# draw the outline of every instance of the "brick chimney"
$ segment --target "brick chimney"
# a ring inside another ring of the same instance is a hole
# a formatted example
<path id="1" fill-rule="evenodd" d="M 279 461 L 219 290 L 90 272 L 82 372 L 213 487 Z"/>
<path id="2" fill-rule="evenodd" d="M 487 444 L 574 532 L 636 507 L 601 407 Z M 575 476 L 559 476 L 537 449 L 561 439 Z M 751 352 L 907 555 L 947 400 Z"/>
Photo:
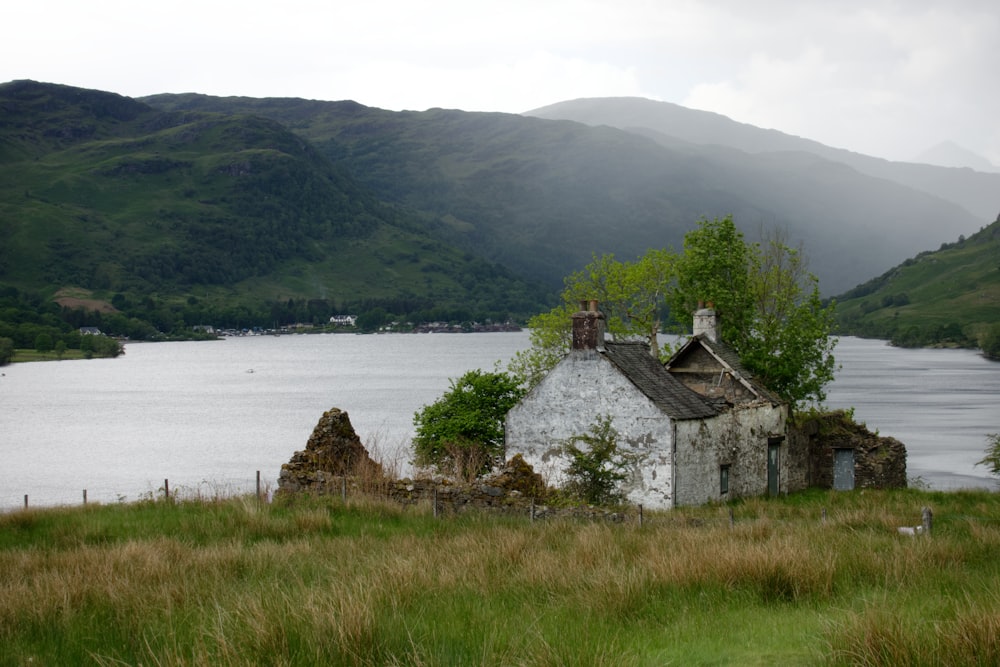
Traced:
<path id="1" fill-rule="evenodd" d="M 693 321 L 693 334 L 696 336 L 703 333 L 713 342 L 718 341 L 718 322 L 714 305 L 711 301 L 706 306 L 703 302 L 699 302 L 698 308 L 694 314 Z"/>
<path id="2" fill-rule="evenodd" d="M 596 300 L 581 301 L 581 310 L 572 315 L 572 351 L 595 351 L 604 349 L 605 316 L 598 309 L 598 301 Z"/>

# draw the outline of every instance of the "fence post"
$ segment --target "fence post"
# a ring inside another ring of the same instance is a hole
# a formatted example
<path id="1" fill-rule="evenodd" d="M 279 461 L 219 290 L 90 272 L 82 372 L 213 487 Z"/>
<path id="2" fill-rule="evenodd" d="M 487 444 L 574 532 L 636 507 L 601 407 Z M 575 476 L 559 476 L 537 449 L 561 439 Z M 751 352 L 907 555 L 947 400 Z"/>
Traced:
<path id="1" fill-rule="evenodd" d="M 27 509 L 29 504 L 29 498 L 28 494 L 25 494 L 24 497 L 24 508 Z"/>
<path id="2" fill-rule="evenodd" d="M 164 486 L 165 500 L 168 501 L 170 500 L 169 481 L 166 477 L 164 480 Z"/>
<path id="3" fill-rule="evenodd" d="M 436 485 L 433 492 L 433 517 L 437 518 L 438 514 L 438 491 Z"/>
<path id="4" fill-rule="evenodd" d="M 827 511 L 825 507 L 823 507 L 821 511 L 821 523 L 825 525 L 827 520 Z"/>
<path id="5" fill-rule="evenodd" d="M 256 470 L 256 497 L 259 503 L 261 499 L 261 475 L 260 470 Z"/>
<path id="6" fill-rule="evenodd" d="M 83 505 L 87 505 L 87 491 L 88 490 L 84 489 L 82 494 L 83 498 Z"/>
<path id="7" fill-rule="evenodd" d="M 638 508 L 638 513 L 639 527 L 641 528 L 643 525 L 643 505 L 639 503 Z"/>
<path id="8" fill-rule="evenodd" d="M 933 514 L 930 508 L 926 506 L 922 508 L 922 525 L 924 533 L 930 535 L 932 527 L 932 522 Z"/>

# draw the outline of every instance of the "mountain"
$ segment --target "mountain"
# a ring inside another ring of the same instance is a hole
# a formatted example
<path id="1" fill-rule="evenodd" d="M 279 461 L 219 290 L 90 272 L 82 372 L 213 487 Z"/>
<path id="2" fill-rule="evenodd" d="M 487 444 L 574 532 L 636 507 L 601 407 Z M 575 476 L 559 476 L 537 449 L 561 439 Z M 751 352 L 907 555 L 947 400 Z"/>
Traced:
<path id="1" fill-rule="evenodd" d="M 837 297 L 837 316 L 840 329 L 843 333 L 891 340 L 895 344 L 903 346 L 921 346 L 935 344 L 981 347 L 983 338 L 992 331 L 1000 335 L 1000 218 L 967 238 L 962 235 L 956 242 L 945 244 L 937 251 L 923 252 L 878 276 Z"/>
<path id="2" fill-rule="evenodd" d="M 784 227 L 793 243 L 802 243 L 827 295 L 843 291 L 918 252 L 979 228 L 984 222 L 959 205 L 923 191 L 865 174 L 840 162 L 804 151 L 750 153 L 744 150 L 671 137 L 654 130 L 634 131 L 515 115 L 434 109 L 422 112 L 389 112 L 350 102 L 326 102 L 285 99 L 222 98 L 191 94 L 151 96 L 143 101 L 163 111 L 256 114 L 283 123 L 384 200 L 421 211 L 435 237 L 502 264 L 521 275 L 558 287 L 563 276 L 584 266 L 594 254 L 612 253 L 629 260 L 651 247 L 682 247 L 684 233 L 700 218 L 731 215 L 751 239 L 764 227 Z M 683 115 L 705 125 L 705 137 L 719 118 L 685 109 Z"/>
<path id="3" fill-rule="evenodd" d="M 827 160 L 849 166 L 861 174 L 890 181 L 956 204 L 964 208 L 982 223 L 993 219 L 1000 211 L 1000 173 L 981 173 L 997 170 L 984 168 L 980 171 L 933 166 L 937 161 L 926 164 L 894 162 L 824 145 L 815 141 L 734 121 L 720 114 L 689 109 L 679 105 L 640 98 L 586 98 L 562 102 L 526 112 L 527 116 L 550 119 L 572 120 L 594 126 L 603 125 L 644 133 L 656 133 L 666 142 L 678 140 L 704 146 L 721 146 L 752 154 L 801 152 L 821 157 Z"/>
<path id="4" fill-rule="evenodd" d="M 563 277 L 604 252 L 629 260 L 651 248 L 680 247 L 699 217 L 731 215 L 751 239 L 763 227 L 782 227 L 791 242 L 802 244 L 825 294 L 838 294 L 922 251 L 975 232 L 983 223 L 968 206 L 800 148 L 793 138 L 770 131 L 730 126 L 723 117 L 683 109 L 687 124 L 707 126 L 682 137 L 648 125 L 630 129 L 509 114 L 432 109 L 424 112 L 390 112 L 353 102 L 163 94 L 136 100 L 105 92 L 23 81 L 0 84 L 0 286 L 102 302 L 123 318 L 146 318 L 162 330 L 204 322 L 268 323 L 304 315 L 320 321 L 331 310 L 369 311 L 415 317 L 438 313 L 461 319 L 478 314 L 529 314 L 547 308 Z M 719 127 L 739 137 L 769 137 L 786 149 L 757 151 L 706 141 Z M 971 173 L 989 179 L 997 175 L 927 167 L 935 175 Z"/>
<path id="5" fill-rule="evenodd" d="M 1000 172 L 1000 167 L 993 164 L 984 157 L 960 146 L 949 140 L 938 144 L 922 152 L 913 158 L 912 162 L 929 164 L 947 167 L 961 168 L 966 167 L 982 172 Z"/>
<path id="6" fill-rule="evenodd" d="M 108 301 L 117 294 L 120 304 L 148 302 L 145 317 L 167 308 L 163 329 L 188 311 L 190 318 L 212 316 L 224 320 L 270 319 L 273 304 L 327 300 L 326 310 L 380 304 L 391 312 L 436 311 L 529 315 L 547 303 L 544 291 L 504 269 L 427 235 L 417 214 L 384 202 L 300 136 L 273 120 L 253 115 L 158 111 L 139 101 L 104 92 L 23 81 L 0 85 L 0 282 L 18 289 L 53 293 L 62 288 L 83 288 Z"/>

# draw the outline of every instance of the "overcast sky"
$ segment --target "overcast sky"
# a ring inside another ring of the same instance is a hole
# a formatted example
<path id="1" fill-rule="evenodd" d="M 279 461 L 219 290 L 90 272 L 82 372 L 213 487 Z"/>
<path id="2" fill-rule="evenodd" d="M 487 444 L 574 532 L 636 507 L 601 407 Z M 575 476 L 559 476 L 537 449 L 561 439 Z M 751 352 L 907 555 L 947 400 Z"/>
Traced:
<path id="1" fill-rule="evenodd" d="M 276 1 L 18 0 L 3 7 L 4 38 L 0 41 L 0 80 L 29 79 L 99 89 L 134 97 L 163 92 L 261 97 L 286 96 L 325 100 L 352 99 L 366 105 L 394 110 L 439 107 L 516 113 L 579 97 L 640 96 L 720 113 L 736 120 L 888 159 L 909 159 L 942 141 L 952 141 L 1000 166 L 1000 3 L 995 0 L 705 0 L 364 0 Z"/>

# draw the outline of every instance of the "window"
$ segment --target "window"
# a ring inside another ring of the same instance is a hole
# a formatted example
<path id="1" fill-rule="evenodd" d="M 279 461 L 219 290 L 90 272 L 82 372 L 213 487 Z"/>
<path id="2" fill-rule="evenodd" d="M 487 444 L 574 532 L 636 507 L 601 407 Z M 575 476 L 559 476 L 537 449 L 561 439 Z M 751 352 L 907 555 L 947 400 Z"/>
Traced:
<path id="1" fill-rule="evenodd" d="M 724 495 L 728 493 L 729 489 L 729 480 L 730 464 L 725 464 L 720 466 L 720 495 Z"/>

